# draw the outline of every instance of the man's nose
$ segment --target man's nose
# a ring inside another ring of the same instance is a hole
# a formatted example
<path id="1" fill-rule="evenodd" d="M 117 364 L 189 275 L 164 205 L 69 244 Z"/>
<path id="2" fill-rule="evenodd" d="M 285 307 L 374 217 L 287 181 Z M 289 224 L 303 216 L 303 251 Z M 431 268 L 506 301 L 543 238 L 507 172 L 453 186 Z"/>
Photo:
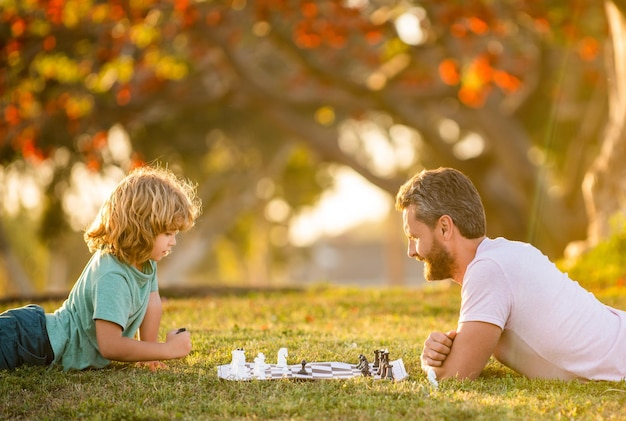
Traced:
<path id="1" fill-rule="evenodd" d="M 413 258 L 414 258 L 418 255 L 417 250 L 417 246 L 415 241 L 409 240 L 408 242 L 407 253 L 408 257 Z"/>

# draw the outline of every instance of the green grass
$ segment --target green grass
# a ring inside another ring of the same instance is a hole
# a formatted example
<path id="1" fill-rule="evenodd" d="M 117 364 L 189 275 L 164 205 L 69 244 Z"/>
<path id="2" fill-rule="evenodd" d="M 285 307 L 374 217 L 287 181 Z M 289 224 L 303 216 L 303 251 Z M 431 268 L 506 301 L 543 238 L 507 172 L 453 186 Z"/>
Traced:
<path id="1" fill-rule="evenodd" d="M 418 290 L 396 289 L 352 289 L 320 286 L 306 291 L 224 294 L 195 298 L 173 298 L 165 301 L 161 332 L 185 325 L 192 333 L 194 349 L 186 359 L 169 362 L 169 368 L 153 373 L 132 364 L 114 364 L 107 369 L 65 373 L 58 370 L 30 367 L 0 372 L 0 419 L 101 419 L 105 420 L 234 419 L 385 420 L 412 419 L 462 420 L 467 419 L 626 419 L 626 382 L 569 382 L 529 380 L 492 361 L 478 380 L 473 382 L 445 381 L 438 390 L 433 390 L 419 368 L 419 356 L 423 342 L 430 331 L 455 328 L 460 297 L 458 287 Z M 375 381 L 370 378 L 301 382 L 285 380 L 238 382 L 218 380 L 216 366 L 229 363 L 233 348 L 244 347 L 249 362 L 262 351 L 268 363 L 275 363 L 277 350 L 283 346 L 289 348 L 289 362 L 295 364 L 301 360 L 357 362 L 360 352 L 370 356 L 375 348 L 388 348 L 392 359 L 402 358 L 410 378 L 401 382 Z M 626 308 L 626 289 L 599 297 L 621 308 Z M 41 303 L 49 311 L 54 310 L 60 302 Z M 22 304 L 3 305 L 0 310 Z"/>

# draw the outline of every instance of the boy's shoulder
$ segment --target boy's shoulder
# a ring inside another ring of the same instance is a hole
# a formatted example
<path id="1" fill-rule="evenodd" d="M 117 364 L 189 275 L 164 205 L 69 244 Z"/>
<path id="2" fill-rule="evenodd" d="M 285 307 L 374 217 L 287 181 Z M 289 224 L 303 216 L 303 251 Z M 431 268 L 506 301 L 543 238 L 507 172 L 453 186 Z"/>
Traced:
<path id="1" fill-rule="evenodd" d="M 90 271 L 97 279 L 108 278 L 123 278 L 127 282 L 137 282 L 141 284 L 148 282 L 155 277 L 156 271 L 156 265 L 150 260 L 150 267 L 144 272 L 140 271 L 132 266 L 123 262 L 113 255 L 105 252 L 96 251 L 88 265 L 90 266 Z"/>
<path id="2" fill-rule="evenodd" d="M 99 250 L 94 253 L 89 262 L 88 265 L 99 270 L 108 271 L 117 271 L 126 272 L 128 265 L 122 262 L 116 257 L 110 253 L 104 252 Z"/>

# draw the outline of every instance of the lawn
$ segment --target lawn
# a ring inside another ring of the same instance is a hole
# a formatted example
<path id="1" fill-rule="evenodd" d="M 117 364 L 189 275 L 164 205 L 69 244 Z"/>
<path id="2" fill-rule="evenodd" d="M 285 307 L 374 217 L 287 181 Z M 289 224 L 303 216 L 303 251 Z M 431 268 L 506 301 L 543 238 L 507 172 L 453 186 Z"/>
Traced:
<path id="1" fill-rule="evenodd" d="M 0 419 L 151 419 L 309 419 L 313 420 L 484 419 L 626 419 L 626 382 L 570 382 L 527 380 L 492 360 L 479 380 L 473 382 L 447 381 L 434 391 L 419 368 L 420 346 L 430 331 L 455 328 L 460 292 L 456 286 L 441 286 L 422 290 L 406 289 L 363 289 L 321 286 L 303 290 L 211 294 L 192 298 L 164 298 L 164 313 L 161 332 L 183 326 L 192 332 L 194 350 L 186 359 L 169 362 L 169 368 L 154 373 L 131 364 L 116 363 L 105 369 L 65 373 L 60 370 L 31 367 L 0 373 Z M 407 380 L 394 382 L 364 378 L 302 382 L 287 380 L 238 382 L 218 380 L 216 366 L 230 362 L 232 349 L 244 347 L 249 362 L 260 352 L 266 354 L 266 363 L 275 363 L 278 348 L 288 347 L 290 365 L 302 360 L 358 362 L 358 355 L 362 353 L 373 359 L 373 349 L 387 348 L 392 359 L 402 358 L 409 375 Z M 626 289 L 597 294 L 604 302 L 626 309 Z M 60 302 L 43 302 L 46 311 L 53 311 Z M 23 303 L 12 303 L 0 306 L 1 310 Z"/>

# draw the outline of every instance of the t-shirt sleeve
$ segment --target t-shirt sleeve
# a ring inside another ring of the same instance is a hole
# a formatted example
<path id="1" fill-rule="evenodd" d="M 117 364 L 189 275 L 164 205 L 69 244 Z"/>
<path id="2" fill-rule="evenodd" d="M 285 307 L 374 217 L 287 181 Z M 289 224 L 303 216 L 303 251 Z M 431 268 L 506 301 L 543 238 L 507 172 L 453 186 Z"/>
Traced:
<path id="1" fill-rule="evenodd" d="M 132 299 L 130 289 L 128 288 L 127 281 L 122 275 L 110 273 L 106 276 L 101 278 L 96 282 L 94 294 L 94 307 L 93 320 L 99 319 L 109 321 L 117 324 L 124 329 L 127 327 L 129 316 L 127 309 L 131 308 Z"/>
<path id="2" fill-rule="evenodd" d="M 154 264 L 153 269 L 155 272 L 155 274 L 150 281 L 150 292 L 155 292 L 159 290 L 158 283 L 158 279 L 156 271 L 156 264 Z"/>
<path id="3" fill-rule="evenodd" d="M 512 303 L 512 294 L 506 278 L 498 264 L 491 260 L 480 260 L 475 262 L 469 267 L 464 280 L 461 294 L 462 300 L 459 323 L 477 321 L 491 323 L 504 329 L 509 316 Z"/>

